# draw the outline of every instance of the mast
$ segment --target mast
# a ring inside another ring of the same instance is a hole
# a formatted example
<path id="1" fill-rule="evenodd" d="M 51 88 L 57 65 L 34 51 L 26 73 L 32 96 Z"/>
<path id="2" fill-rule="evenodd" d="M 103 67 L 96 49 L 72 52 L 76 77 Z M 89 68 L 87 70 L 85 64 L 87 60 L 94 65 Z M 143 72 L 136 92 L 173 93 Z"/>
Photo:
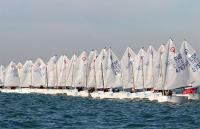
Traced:
<path id="1" fill-rule="evenodd" d="M 143 61 L 144 56 L 142 54 L 141 58 L 142 62 L 142 79 L 143 91 L 145 90 L 144 87 L 144 65 L 143 67 L 144 59 Z"/>
<path id="2" fill-rule="evenodd" d="M 128 56 L 129 62 L 131 65 L 132 78 L 133 84 L 132 91 L 135 92 L 135 84 L 134 73 L 133 62 L 131 60 L 131 55 L 129 51 L 129 48 L 128 51 Z"/>
<path id="3" fill-rule="evenodd" d="M 56 63 L 56 86 L 58 89 L 58 74 L 57 65 L 57 61 Z"/>
<path id="4" fill-rule="evenodd" d="M 86 62 L 85 77 L 85 81 L 86 85 L 85 83 L 87 89 L 88 86 L 88 74 L 87 76 L 88 72 L 88 62 Z"/>
<path id="5" fill-rule="evenodd" d="M 155 83 L 154 76 L 154 72 L 153 67 L 154 69 L 154 62 L 153 61 L 154 57 L 154 53 L 152 48 L 152 55 L 151 53 L 152 57 L 152 60 L 151 58 L 152 62 L 152 82 L 153 80 L 152 85 L 153 90 L 154 89 Z"/>
<path id="6" fill-rule="evenodd" d="M 31 88 L 33 85 L 33 81 L 32 83 L 33 77 L 33 65 L 31 63 Z"/>
<path id="7" fill-rule="evenodd" d="M 103 69 L 103 65 L 101 61 L 101 66 L 102 76 L 103 86 L 103 90 L 105 88 L 104 85 L 104 76 L 103 71 L 104 73 Z"/>
<path id="8" fill-rule="evenodd" d="M 163 82 L 164 80 L 163 76 L 162 63 L 162 57 L 163 53 L 161 49 L 160 52 L 160 74 L 162 82 L 162 94 L 164 90 L 164 87 Z"/>
<path id="9" fill-rule="evenodd" d="M 168 72 L 167 68 L 168 70 L 168 60 L 169 56 L 170 46 L 170 44 L 171 46 L 170 41 L 173 41 L 170 39 L 169 43 L 166 45 L 168 45 L 167 52 L 167 59 L 166 57 L 167 61 L 165 64 L 166 65 L 165 72 L 165 80 L 162 82 L 164 82 L 163 85 L 163 92 L 165 95 L 164 91 L 164 88 L 166 81 L 167 70 Z"/>
<path id="10" fill-rule="evenodd" d="M 94 72 L 95 84 L 96 85 L 95 90 L 97 90 L 97 86 L 96 75 L 96 64 L 95 66 L 96 58 L 96 54 L 95 54 L 94 67 Z"/>
<path id="11" fill-rule="evenodd" d="M 21 71 L 22 67 L 20 66 L 18 66 L 19 70 L 19 74 L 20 74 L 19 78 L 20 84 L 21 86 L 21 80 L 22 82 L 21 77 Z"/>
<path id="12" fill-rule="evenodd" d="M 74 60 L 73 58 L 72 70 L 72 77 L 71 86 L 72 88 L 73 82 L 73 78 L 74 74 L 73 76 L 74 72 Z"/>
<path id="13" fill-rule="evenodd" d="M 65 73 L 64 71 L 65 75 L 65 86 L 67 85 L 66 82 L 67 83 L 66 79 L 67 75 L 66 76 L 67 72 L 66 74 L 67 70 L 66 62 L 67 64 L 66 59 L 64 59 L 65 67 Z"/>
<path id="14" fill-rule="evenodd" d="M 131 64 L 132 76 L 133 85 L 132 90 L 134 93 L 136 89 L 134 88 L 136 88 L 135 85 L 135 81 L 134 77 L 135 79 L 134 72 L 134 68 L 132 62 Z"/>
<path id="15" fill-rule="evenodd" d="M 48 70 L 47 72 L 48 69 L 46 64 L 46 84 L 48 89 Z"/>

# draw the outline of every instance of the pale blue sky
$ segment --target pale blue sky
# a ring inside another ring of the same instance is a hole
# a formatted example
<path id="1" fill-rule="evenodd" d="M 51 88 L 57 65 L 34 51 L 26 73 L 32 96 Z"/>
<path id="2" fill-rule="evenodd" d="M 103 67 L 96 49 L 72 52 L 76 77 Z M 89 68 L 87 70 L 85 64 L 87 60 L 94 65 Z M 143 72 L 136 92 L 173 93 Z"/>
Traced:
<path id="1" fill-rule="evenodd" d="M 46 60 L 52 55 L 66 53 L 70 57 L 75 52 L 80 53 L 83 49 L 88 51 L 94 48 L 101 49 L 105 46 L 111 46 L 120 57 L 128 45 L 131 45 L 136 53 L 143 46 L 147 48 L 150 43 L 157 48 L 162 43 L 166 42 L 170 37 L 174 38 L 178 48 L 182 41 L 186 38 L 198 52 L 200 48 L 200 1 L 196 0 L 116 0 L 0 0 L 0 64 L 7 65 L 12 59 L 16 62 L 22 60 L 31 59 L 35 60 L 37 57 L 41 57 Z"/>

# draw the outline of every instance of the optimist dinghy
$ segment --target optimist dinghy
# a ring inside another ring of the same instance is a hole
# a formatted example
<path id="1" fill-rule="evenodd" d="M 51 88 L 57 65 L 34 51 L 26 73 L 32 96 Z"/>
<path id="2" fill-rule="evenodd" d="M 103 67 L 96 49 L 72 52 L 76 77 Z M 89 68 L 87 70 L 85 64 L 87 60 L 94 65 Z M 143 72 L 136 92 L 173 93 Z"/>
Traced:
<path id="1" fill-rule="evenodd" d="M 200 57 L 199 57 L 194 49 L 187 41 L 184 41 L 181 46 L 180 50 L 180 54 L 182 55 L 183 60 L 186 65 L 186 66 L 188 73 L 188 82 L 190 86 L 189 88 L 185 88 L 183 91 L 183 95 L 189 96 L 188 97 L 188 99 L 191 100 L 200 100 L 200 95 L 197 91 L 197 87 L 199 87 L 200 81 L 199 76 L 200 78 Z"/>
<path id="2" fill-rule="evenodd" d="M 198 93 L 197 92 L 197 88 L 186 88 L 183 90 L 183 94 L 177 94 L 177 96 L 184 96 L 188 98 L 188 100 L 200 100 L 200 94 Z"/>
<path id="3" fill-rule="evenodd" d="M 163 76 L 162 74 L 163 80 L 161 84 L 162 84 L 163 92 L 162 96 L 159 96 L 158 98 L 158 102 L 162 102 L 177 103 L 183 103 L 187 101 L 187 97 L 183 96 L 178 96 L 172 93 L 172 90 L 179 88 L 187 84 L 188 74 L 187 75 L 187 70 L 182 57 L 181 54 L 180 54 L 176 52 L 176 48 L 171 38 L 165 47 L 165 50 L 163 54 L 162 66 Z"/>
<path id="4" fill-rule="evenodd" d="M 16 88 L 20 85 L 20 81 L 17 67 L 15 63 L 11 61 L 7 68 L 6 67 L 5 74 L 4 87 L 1 91 L 1 92 L 8 93 L 16 93 Z"/>

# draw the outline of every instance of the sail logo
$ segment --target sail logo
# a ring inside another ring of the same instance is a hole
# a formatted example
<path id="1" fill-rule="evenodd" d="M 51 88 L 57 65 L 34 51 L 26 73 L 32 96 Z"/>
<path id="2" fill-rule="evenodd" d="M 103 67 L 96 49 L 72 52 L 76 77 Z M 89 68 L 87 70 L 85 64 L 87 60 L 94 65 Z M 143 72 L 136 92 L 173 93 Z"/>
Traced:
<path id="1" fill-rule="evenodd" d="M 187 57 L 188 54 L 188 49 L 184 49 L 184 52 Z"/>
<path id="2" fill-rule="evenodd" d="M 118 72 L 119 74 L 120 70 L 120 65 L 118 61 L 118 60 L 114 61 L 113 61 L 111 65 L 112 70 L 113 70 L 115 74 L 116 76 Z"/>
<path id="3" fill-rule="evenodd" d="M 82 57 L 82 60 L 85 61 L 86 61 L 86 57 Z"/>
<path id="4" fill-rule="evenodd" d="M 176 50 L 176 48 L 175 47 L 171 47 L 170 50 L 171 52 L 175 54 Z"/>
<path id="5" fill-rule="evenodd" d="M 17 68 L 16 70 L 15 68 L 13 71 L 13 76 L 17 78 L 19 77 L 18 72 Z"/>
<path id="6" fill-rule="evenodd" d="M 128 69 L 131 67 L 133 67 L 134 61 L 135 60 L 131 60 L 127 63 L 129 64 L 125 67 Z"/>
<path id="7" fill-rule="evenodd" d="M 184 63 L 184 61 L 181 54 L 178 54 L 178 55 L 174 57 L 175 65 L 176 73 L 180 73 L 180 72 L 185 70 L 186 69 L 186 65 L 188 64 Z"/>
<path id="8" fill-rule="evenodd" d="M 128 55 L 129 59 L 131 56 L 131 54 L 129 52 Z"/>
<path id="9" fill-rule="evenodd" d="M 200 68 L 200 60 L 196 53 L 195 53 L 190 57 L 188 58 L 188 62 L 189 64 L 192 68 L 193 72 L 195 72 L 199 70 Z"/>
<path id="10" fill-rule="evenodd" d="M 64 58 L 64 63 L 67 64 L 67 60 L 65 59 Z"/>

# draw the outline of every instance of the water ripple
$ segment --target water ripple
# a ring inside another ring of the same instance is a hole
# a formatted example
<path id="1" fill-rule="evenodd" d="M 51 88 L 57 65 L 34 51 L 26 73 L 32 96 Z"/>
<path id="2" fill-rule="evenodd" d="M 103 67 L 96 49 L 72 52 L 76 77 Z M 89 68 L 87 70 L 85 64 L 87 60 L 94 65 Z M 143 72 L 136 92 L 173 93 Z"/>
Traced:
<path id="1" fill-rule="evenodd" d="M 95 128 L 100 129 L 113 129 L 122 128 L 127 129 L 132 128 L 151 129 L 155 129 L 157 128 L 162 129 L 195 128 L 199 128 L 200 126 L 199 119 L 200 121 L 200 102 L 189 102 L 181 105 L 171 104 L 161 104 L 154 102 L 144 101 L 134 100 L 136 101 L 126 100 L 102 100 L 83 98 L 74 97 L 70 97 L 63 95 L 57 96 L 43 95 L 27 94 L 29 95 L 17 94 L 6 94 L 0 93 L 0 129 L 25 129 L 30 128 L 37 129 L 55 129 L 53 128 L 64 129 L 68 128 L 93 129 Z"/>

